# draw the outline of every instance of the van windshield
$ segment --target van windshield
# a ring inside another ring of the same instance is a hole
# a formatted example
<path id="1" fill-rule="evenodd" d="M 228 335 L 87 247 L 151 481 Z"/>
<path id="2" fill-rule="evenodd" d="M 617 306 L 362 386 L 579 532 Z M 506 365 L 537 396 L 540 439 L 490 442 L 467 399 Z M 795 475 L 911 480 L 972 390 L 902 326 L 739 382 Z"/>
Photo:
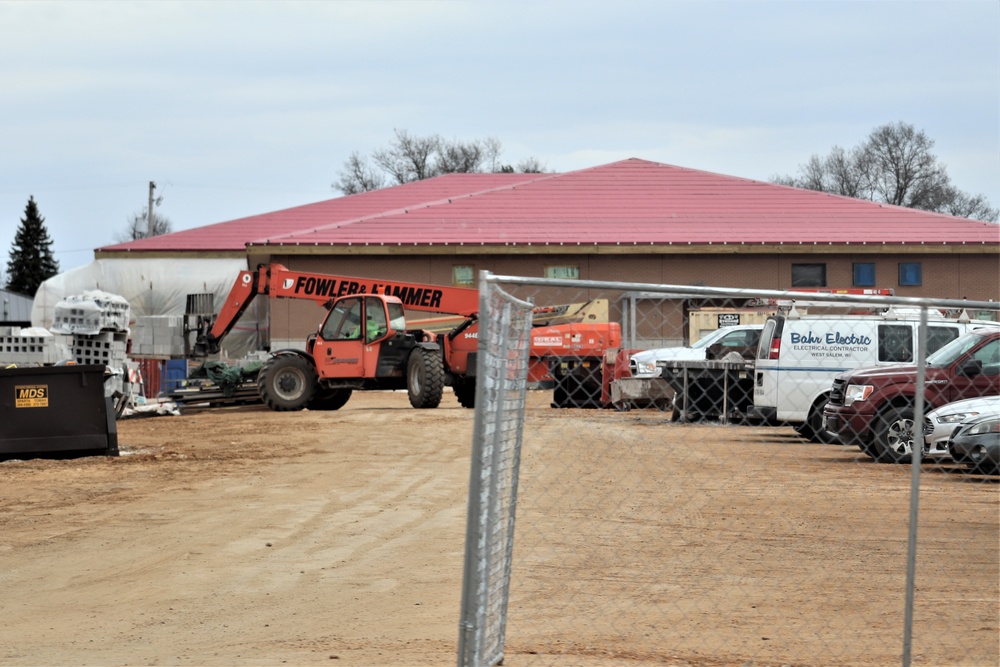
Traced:
<path id="1" fill-rule="evenodd" d="M 961 337 L 957 338 L 927 357 L 926 362 L 927 366 L 938 367 L 945 367 L 950 365 L 978 344 L 982 339 L 981 335 L 973 332 Z"/>

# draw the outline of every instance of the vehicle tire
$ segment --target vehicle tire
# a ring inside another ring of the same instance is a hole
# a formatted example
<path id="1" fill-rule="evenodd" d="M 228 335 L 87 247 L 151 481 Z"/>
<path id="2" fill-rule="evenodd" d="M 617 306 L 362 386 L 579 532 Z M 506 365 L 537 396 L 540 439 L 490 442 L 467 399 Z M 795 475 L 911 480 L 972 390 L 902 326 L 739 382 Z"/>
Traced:
<path id="1" fill-rule="evenodd" d="M 810 409 L 807 420 L 809 433 L 806 437 L 811 442 L 821 444 L 829 444 L 837 441 L 836 435 L 826 430 L 824 420 L 823 411 L 828 401 L 828 397 L 824 396 L 817 400 Z"/>
<path id="2" fill-rule="evenodd" d="M 857 438 L 856 443 L 861 452 L 865 454 L 874 459 L 878 457 L 876 451 L 873 441 L 867 443 Z"/>
<path id="3" fill-rule="evenodd" d="M 349 388 L 337 388 L 335 389 L 321 390 L 317 391 L 312 400 L 308 403 L 307 409 L 317 411 L 329 411 L 338 410 L 346 404 L 353 393 L 353 389 Z"/>
<path id="4" fill-rule="evenodd" d="M 872 446 L 874 459 L 881 463 L 908 463 L 912 457 L 913 438 L 911 430 L 913 426 L 913 412 L 911 408 L 890 408 L 879 417 L 877 421 Z"/>
<path id="5" fill-rule="evenodd" d="M 453 382 L 452 387 L 459 403 L 462 407 L 471 409 L 475 407 L 475 398 L 476 384 L 474 378 L 462 377 L 464 378 L 456 378 Z"/>
<path id="6" fill-rule="evenodd" d="M 951 458 L 953 462 L 958 463 L 968 463 L 968 457 L 964 454 L 959 454 L 955 449 L 953 444 L 949 443 L 948 450 Z"/>
<path id="7" fill-rule="evenodd" d="M 408 395 L 411 406 L 418 409 L 435 408 L 439 406 L 442 398 L 444 382 L 443 358 L 440 350 L 432 350 L 421 348 L 415 348 L 410 354 L 407 366 L 407 383 Z"/>
<path id="8" fill-rule="evenodd" d="M 317 387 L 317 379 L 314 367 L 304 358 L 296 354 L 281 354 L 271 358 L 261 369 L 258 376 L 258 392 L 263 402 L 271 409 L 277 411 L 294 411 L 304 409 L 314 397 Z"/>
<path id="9" fill-rule="evenodd" d="M 993 476 L 1000 475 L 1000 466 L 998 466 L 991 461 L 984 460 L 975 461 L 966 459 L 965 464 L 970 473 Z"/>
<path id="10" fill-rule="evenodd" d="M 569 407 L 568 394 L 561 380 L 557 380 L 554 388 L 553 389 L 553 397 L 550 406 L 555 409 L 560 409 Z"/>

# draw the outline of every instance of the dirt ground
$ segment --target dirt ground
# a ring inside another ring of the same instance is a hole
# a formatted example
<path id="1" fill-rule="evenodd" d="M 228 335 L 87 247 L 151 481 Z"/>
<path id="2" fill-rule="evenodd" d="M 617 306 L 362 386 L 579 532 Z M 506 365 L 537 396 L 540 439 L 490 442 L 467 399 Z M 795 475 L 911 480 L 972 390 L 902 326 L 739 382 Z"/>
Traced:
<path id="1" fill-rule="evenodd" d="M 0 465 L 0 665 L 456 665 L 473 411 L 460 409 L 450 395 L 438 410 L 413 410 L 403 393 L 357 393 L 340 412 L 272 413 L 258 406 L 187 410 L 180 416 L 121 420 L 118 425 L 122 456 L 51 460 L 10 460 Z M 675 424 L 657 410 L 551 410 L 547 393 L 530 392 L 504 665 L 899 665 L 902 656 L 910 467 L 875 465 L 847 447 L 803 444 L 788 428 Z M 916 665 L 998 665 L 1000 587 L 1000 497 L 997 479 L 972 476 L 958 467 L 927 468 L 922 475 L 912 658 Z"/>

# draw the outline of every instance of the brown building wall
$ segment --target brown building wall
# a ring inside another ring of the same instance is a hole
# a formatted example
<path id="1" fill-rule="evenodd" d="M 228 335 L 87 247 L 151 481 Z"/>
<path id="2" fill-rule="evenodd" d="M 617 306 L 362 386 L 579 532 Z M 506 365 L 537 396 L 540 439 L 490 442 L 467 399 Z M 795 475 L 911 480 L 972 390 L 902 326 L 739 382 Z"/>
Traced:
<path id="1" fill-rule="evenodd" d="M 525 254 L 503 255 L 275 255 L 272 260 L 303 271 L 447 285 L 451 285 L 454 265 L 472 266 L 476 273 L 484 269 L 500 275 L 544 277 L 546 266 L 576 266 L 582 280 L 767 289 L 791 289 L 793 263 L 826 264 L 827 288 L 853 288 L 853 262 L 867 262 L 876 264 L 876 288 L 891 288 L 899 296 L 1000 301 L 1000 254 L 948 254 L 884 253 L 828 254 L 814 253 L 760 254 L 748 252 L 727 252 L 723 254 Z M 271 335 L 274 346 L 301 345 L 309 333 L 315 332 L 326 311 L 310 303 L 288 300 L 271 300 Z M 637 332 L 639 338 L 654 341 L 676 341 L 684 330 L 679 302 L 673 301 L 649 307 Z M 585 290 L 560 290 L 536 294 L 536 303 L 564 303 L 609 296 L 598 292 Z M 899 262 L 921 262 L 923 284 L 912 288 L 898 285 Z M 612 303 L 612 318 L 620 318 L 622 312 Z"/>

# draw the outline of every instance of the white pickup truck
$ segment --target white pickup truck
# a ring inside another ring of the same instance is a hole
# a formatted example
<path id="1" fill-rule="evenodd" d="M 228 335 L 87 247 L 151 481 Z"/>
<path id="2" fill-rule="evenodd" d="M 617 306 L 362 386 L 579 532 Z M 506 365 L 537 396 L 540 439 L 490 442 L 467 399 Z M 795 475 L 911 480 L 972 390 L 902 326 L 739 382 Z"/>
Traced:
<path id="1" fill-rule="evenodd" d="M 752 324 L 731 326 L 720 328 L 701 338 L 689 347 L 670 347 L 647 350 L 631 355 L 629 364 L 632 377 L 643 378 L 659 377 L 661 371 L 657 366 L 657 361 L 690 361 L 721 360 L 733 352 L 751 360 L 756 355 L 759 339 L 764 324 Z"/>

